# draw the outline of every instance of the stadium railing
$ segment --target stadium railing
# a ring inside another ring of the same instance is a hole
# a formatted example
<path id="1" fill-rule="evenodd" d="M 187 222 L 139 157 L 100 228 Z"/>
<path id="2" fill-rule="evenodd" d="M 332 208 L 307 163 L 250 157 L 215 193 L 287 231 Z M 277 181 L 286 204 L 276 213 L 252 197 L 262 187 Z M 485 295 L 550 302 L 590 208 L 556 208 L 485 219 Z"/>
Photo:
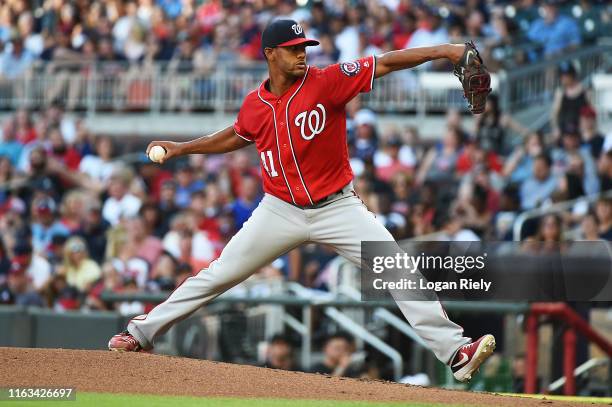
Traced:
<path id="1" fill-rule="evenodd" d="M 563 54 L 510 70 L 500 71 L 499 75 L 500 87 L 499 91 L 501 106 L 507 112 L 514 112 L 539 106 L 549 106 L 552 102 L 555 90 L 559 83 L 559 67 L 564 63 L 572 63 L 577 70 L 579 78 L 583 80 L 600 71 L 609 69 L 612 65 L 612 44 L 601 44 Z"/>
<path id="2" fill-rule="evenodd" d="M 220 113 L 237 111 L 247 93 L 258 86 L 267 75 L 266 66 L 259 63 L 245 66 L 224 64 L 211 71 L 200 70 L 192 64 L 160 63 L 93 62 L 83 61 L 79 63 L 37 63 L 22 76 L 11 80 L 0 80 L 0 109 L 11 110 L 22 107 L 33 109 L 43 108 L 51 103 L 58 103 L 69 111 L 85 112 L 90 115 L 113 112 L 209 112 Z M 571 61 L 578 66 L 581 78 L 586 78 L 611 66 L 612 45 L 600 44 L 528 65 L 500 71 L 492 77 L 492 88 L 499 91 L 503 108 L 510 113 L 550 104 L 558 79 L 557 67 L 563 62 Z M 450 109 L 467 110 L 461 89 L 455 77 L 448 72 L 437 72 L 416 69 L 397 72 L 377 80 L 372 92 L 363 97 L 363 105 L 381 113 L 409 113 L 423 116 L 430 113 L 444 113 Z"/>
<path id="3" fill-rule="evenodd" d="M 563 386 L 565 395 L 576 395 L 575 375 L 576 359 L 576 349 L 577 333 L 581 334 L 590 342 L 597 345 L 608 357 L 612 359 L 612 342 L 598 332 L 585 320 L 566 303 L 533 303 L 530 307 L 526 322 L 526 358 L 525 393 L 536 393 L 537 385 L 539 326 L 539 317 L 543 316 L 555 318 L 563 322 L 566 326 L 563 336 L 563 365 L 564 379 Z"/>
<path id="4" fill-rule="evenodd" d="M 222 67 L 208 74 L 193 72 L 180 73 L 165 64 L 153 64 L 145 67 L 113 62 L 109 63 L 84 63 L 70 66 L 54 67 L 53 63 L 36 65 L 27 75 L 12 81 L 4 81 L 0 87 L 0 108 L 13 109 L 21 107 L 38 108 L 54 102 L 60 103 L 68 110 L 87 111 L 88 113 L 122 111 L 149 111 L 153 112 L 187 110 L 223 112 L 238 110 L 247 93 L 258 86 L 265 77 L 266 72 L 263 66 L 239 67 Z M 377 81 L 373 92 L 364 98 L 364 104 L 372 109 L 383 112 L 393 112 L 410 111 L 425 114 L 430 111 L 443 112 L 450 108 L 465 109 L 461 91 L 455 78 L 447 73 L 412 71 L 395 73 Z M 495 76 L 492 86 L 496 87 Z"/>
<path id="5" fill-rule="evenodd" d="M 204 112 L 217 113 L 236 112 L 240 107 L 245 96 L 265 79 L 267 72 L 262 65 L 243 67 L 224 66 L 208 73 L 199 73 L 190 69 L 185 72 L 171 68 L 166 64 L 152 64 L 146 67 L 121 63 L 107 62 L 103 63 L 84 63 L 68 67 L 54 68 L 52 63 L 45 65 L 39 64 L 23 76 L 10 81 L 0 81 L 0 109 L 13 110 L 18 108 L 39 109 L 54 103 L 58 104 L 68 111 L 84 112 L 88 114 L 120 112 Z M 394 73 L 376 81 L 373 92 L 363 97 L 363 105 L 379 112 L 408 112 L 423 115 L 430 113 L 444 113 L 449 109 L 467 110 L 460 87 L 455 77 L 447 72 L 430 72 L 417 70 Z M 497 88 L 497 79 L 493 75 L 493 87 Z"/>
<path id="6" fill-rule="evenodd" d="M 525 223 L 529 220 L 541 217 L 549 214 L 553 214 L 568 211 L 578 204 L 582 204 L 586 203 L 590 204 L 601 198 L 612 198 L 612 190 L 611 190 L 600 193 L 581 197 L 571 200 L 559 202 L 546 207 L 542 207 L 522 212 L 515 220 L 513 226 L 513 241 L 522 241 L 522 231 Z"/>

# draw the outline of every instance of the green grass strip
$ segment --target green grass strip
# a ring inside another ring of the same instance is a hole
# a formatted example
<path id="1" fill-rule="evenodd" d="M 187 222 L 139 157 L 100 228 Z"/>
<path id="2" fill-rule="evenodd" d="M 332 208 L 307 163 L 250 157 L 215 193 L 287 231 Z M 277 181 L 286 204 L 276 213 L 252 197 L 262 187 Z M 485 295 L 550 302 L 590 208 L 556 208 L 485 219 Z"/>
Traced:
<path id="1" fill-rule="evenodd" d="M 454 404 L 398 403 L 391 403 L 355 401 L 321 400 L 294 400 L 253 398 L 249 399 L 227 398 L 210 398 L 179 396 L 169 396 L 126 394 L 94 393 L 77 393 L 76 401 L 45 401 L 41 405 L 40 401 L 16 401 L 2 402 L 6 407 L 19 407 L 23 406 L 34 407 L 114 407 L 122 406 L 135 407 L 190 407 L 194 406 L 203 407 L 321 407 L 450 407 L 468 407 L 464 405 Z"/>

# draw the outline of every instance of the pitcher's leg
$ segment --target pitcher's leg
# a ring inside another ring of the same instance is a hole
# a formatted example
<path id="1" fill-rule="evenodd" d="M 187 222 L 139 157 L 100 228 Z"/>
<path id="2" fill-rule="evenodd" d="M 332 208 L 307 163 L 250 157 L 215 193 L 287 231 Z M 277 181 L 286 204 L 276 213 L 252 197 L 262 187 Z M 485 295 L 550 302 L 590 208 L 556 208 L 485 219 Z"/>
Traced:
<path id="1" fill-rule="evenodd" d="M 316 242 L 329 244 L 333 247 L 343 256 L 359 267 L 361 266 L 361 241 L 395 241 L 393 237 L 385 227 L 377 221 L 375 217 L 357 197 L 349 197 L 338 201 L 320 210 L 313 220 L 311 239 Z M 399 308 L 410 324 L 442 363 L 448 363 L 455 353 L 462 345 L 469 343 L 470 339 L 463 336 L 463 328 L 449 320 L 439 301 L 405 301 L 395 300 Z"/>
<path id="2" fill-rule="evenodd" d="M 212 262 L 208 268 L 202 270 L 196 275 L 185 280 L 183 284 L 174 291 L 167 300 L 157 306 L 149 314 L 131 319 L 127 329 L 145 349 L 153 347 L 153 340 L 168 330 L 172 325 L 186 317 L 230 288 L 249 277 L 253 273 L 286 252 L 302 243 L 306 238 L 306 228 L 296 207 L 285 211 L 284 207 L 277 205 L 266 196 L 243 227 L 229 242 L 218 259 Z"/>

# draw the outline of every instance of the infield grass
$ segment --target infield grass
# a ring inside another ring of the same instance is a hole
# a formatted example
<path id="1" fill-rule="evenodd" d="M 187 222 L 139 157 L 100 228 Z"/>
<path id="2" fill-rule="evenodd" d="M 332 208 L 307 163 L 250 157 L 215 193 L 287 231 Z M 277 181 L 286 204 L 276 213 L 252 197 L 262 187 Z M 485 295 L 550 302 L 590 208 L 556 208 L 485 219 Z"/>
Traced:
<path id="1" fill-rule="evenodd" d="M 284 407 L 288 406 L 295 407 L 468 407 L 467 405 L 451 404 L 410 403 L 388 403 L 359 401 L 311 400 L 261 399 L 209 398 L 178 396 L 166 396 L 131 394 L 89 393 L 77 393 L 77 401 L 45 401 L 41 406 L 48 407 L 111 407 L 123 406 L 132 407 L 232 407 Z M 546 397 L 547 399 L 602 404 L 608 404 L 612 402 L 612 398 L 590 398 L 530 395 L 531 397 L 540 398 Z M 41 407 L 40 401 L 11 401 L 0 403 L 9 407 L 18 407 L 22 406 L 35 407 Z"/>
<path id="2" fill-rule="evenodd" d="M 208 398 L 177 396 L 168 396 L 125 394 L 91 393 L 77 393 L 77 401 L 46 401 L 41 405 L 39 401 L 16 401 L 6 402 L 7 407 L 17 407 L 21 406 L 36 407 L 116 407 L 120 406 L 137 407 L 246 407 L 343 407 L 465 407 L 469 406 L 456 404 L 395 403 L 387 403 L 356 401 L 319 400 L 305 400 L 263 399 L 259 398 L 245 399 L 221 398 Z"/>

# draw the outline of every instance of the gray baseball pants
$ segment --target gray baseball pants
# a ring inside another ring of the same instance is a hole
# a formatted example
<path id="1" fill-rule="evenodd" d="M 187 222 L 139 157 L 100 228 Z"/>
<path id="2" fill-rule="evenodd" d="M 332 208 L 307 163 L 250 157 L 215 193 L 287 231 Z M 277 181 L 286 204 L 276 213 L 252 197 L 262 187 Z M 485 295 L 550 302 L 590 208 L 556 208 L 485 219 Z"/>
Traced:
<path id="1" fill-rule="evenodd" d="M 216 260 L 196 275 L 189 278 L 169 296 L 167 300 L 158 305 L 147 314 L 131 319 L 127 329 L 145 349 L 151 348 L 156 337 L 166 332 L 172 325 L 185 318 L 230 288 L 246 279 L 259 269 L 294 248 L 306 242 L 326 244 L 359 267 L 361 263 L 361 241 L 394 241 L 392 236 L 353 192 L 351 183 L 328 202 L 314 209 L 301 209 L 267 193 L 249 219 L 230 241 Z M 459 347 L 469 342 L 469 338 L 464 337 L 462 328 L 448 319 L 439 301 L 396 301 L 404 316 L 441 362 L 448 363 Z"/>

